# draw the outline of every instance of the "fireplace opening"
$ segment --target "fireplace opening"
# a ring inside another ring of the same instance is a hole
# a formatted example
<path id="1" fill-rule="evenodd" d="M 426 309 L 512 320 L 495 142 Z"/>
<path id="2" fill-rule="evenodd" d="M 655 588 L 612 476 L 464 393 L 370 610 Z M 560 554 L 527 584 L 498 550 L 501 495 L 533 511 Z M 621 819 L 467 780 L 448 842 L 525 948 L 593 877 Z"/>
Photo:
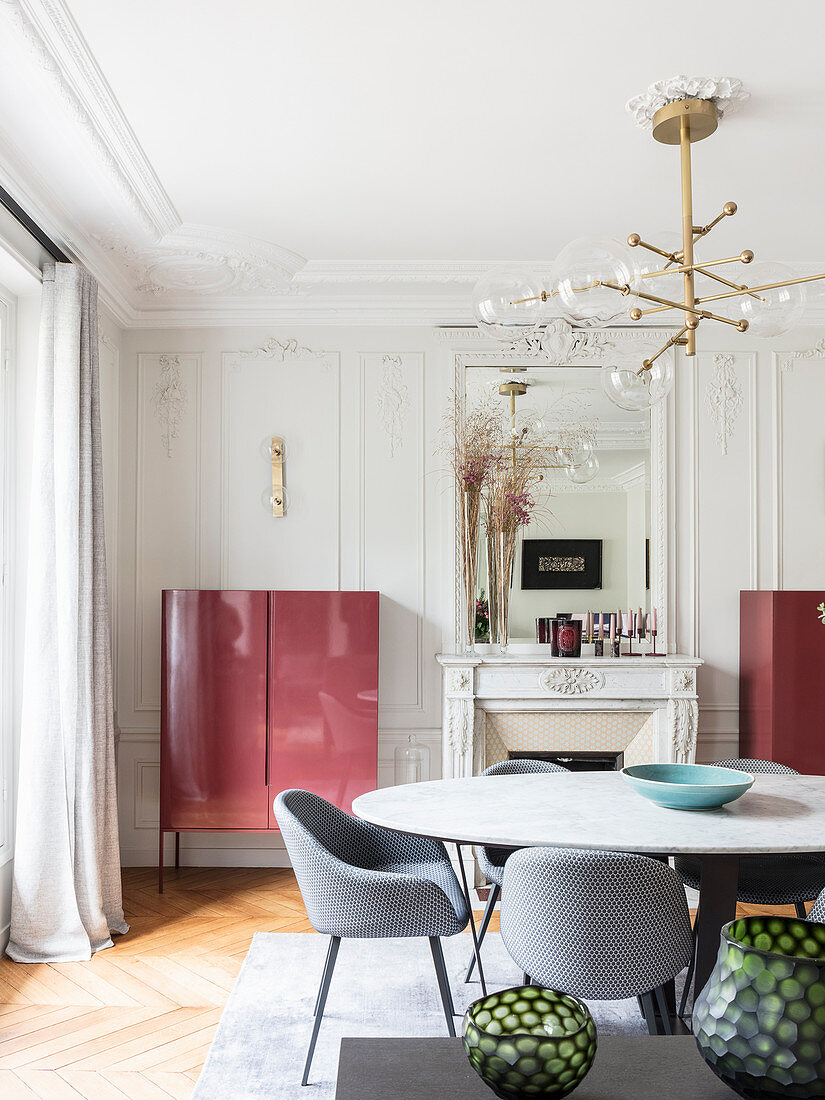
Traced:
<path id="1" fill-rule="evenodd" d="M 542 751 L 531 750 L 527 751 L 508 751 L 508 759 L 534 759 L 552 762 L 575 772 L 584 771 L 599 771 L 620 770 L 624 765 L 624 753 L 620 751 Z"/>

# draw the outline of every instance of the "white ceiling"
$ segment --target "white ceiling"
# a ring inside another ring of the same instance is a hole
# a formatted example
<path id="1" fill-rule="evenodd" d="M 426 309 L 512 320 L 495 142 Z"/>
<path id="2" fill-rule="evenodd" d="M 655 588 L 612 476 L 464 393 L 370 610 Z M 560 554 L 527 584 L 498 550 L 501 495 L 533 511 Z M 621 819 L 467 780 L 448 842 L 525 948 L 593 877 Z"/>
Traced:
<path id="1" fill-rule="evenodd" d="M 315 0 L 302 4 L 261 0 L 68 0 L 79 36 L 66 19 L 64 0 L 4 0 L 7 32 L 0 36 L 0 177 L 18 185 L 87 260 L 111 276 L 128 308 L 152 312 L 194 301 L 207 292 L 267 298 L 328 295 L 331 283 L 344 307 L 353 282 L 394 303 L 401 284 L 425 285 L 433 320 L 443 320 L 480 268 L 493 260 L 551 260 L 569 238 L 587 233 L 654 235 L 679 226 L 678 154 L 635 126 L 623 105 L 652 81 L 679 73 L 739 76 L 753 98 L 694 151 L 696 218 L 707 221 L 731 198 L 741 211 L 714 231 L 713 255 L 753 248 L 757 256 L 810 265 L 825 258 L 821 208 L 825 176 L 825 72 L 822 65 L 825 5 L 805 0 L 694 1 L 689 8 L 650 0 L 549 3 L 545 0 L 421 0 L 404 6 L 380 0 Z M 118 209 L 117 187 L 106 188 L 106 156 L 94 158 L 74 133 L 78 111 L 67 102 L 76 91 L 137 198 Z M 233 280 L 208 286 L 193 259 L 197 237 L 201 255 L 230 255 Z M 155 247 L 175 252 L 178 277 L 151 275 Z M 33 29 L 63 71 L 62 90 L 32 45 Z M 249 254 L 267 273 L 263 281 L 238 270 Z M 222 231 L 203 246 L 203 225 Z M 68 117 L 63 126 L 49 95 Z"/>

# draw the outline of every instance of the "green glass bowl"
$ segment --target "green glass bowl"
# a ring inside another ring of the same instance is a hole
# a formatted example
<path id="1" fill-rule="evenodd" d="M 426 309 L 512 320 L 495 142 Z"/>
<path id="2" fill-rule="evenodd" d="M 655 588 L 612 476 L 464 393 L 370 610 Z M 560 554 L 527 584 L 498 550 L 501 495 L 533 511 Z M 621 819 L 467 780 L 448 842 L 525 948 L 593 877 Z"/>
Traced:
<path id="1" fill-rule="evenodd" d="M 755 777 L 749 773 L 719 766 L 676 763 L 651 763 L 630 766 L 622 769 L 621 774 L 635 791 L 656 804 L 666 808 L 685 810 L 704 810 L 717 809 L 741 797 L 754 783 Z"/>
<path id="2" fill-rule="evenodd" d="M 825 1097 L 825 925 L 789 917 L 763 917 L 740 918 L 724 926 L 715 967 L 693 1009 L 693 1030 L 700 1052 L 711 1069 L 734 1091 L 748 1100 Z"/>
<path id="3" fill-rule="evenodd" d="M 596 1027 L 586 1006 L 579 1000 L 566 994 L 539 986 L 529 985 L 502 990 L 474 1002 L 465 1013 L 462 1032 L 464 1048 L 472 1067 L 495 1095 L 506 1100 L 557 1098 L 566 1096 L 578 1086 L 591 1068 L 597 1045 Z"/>

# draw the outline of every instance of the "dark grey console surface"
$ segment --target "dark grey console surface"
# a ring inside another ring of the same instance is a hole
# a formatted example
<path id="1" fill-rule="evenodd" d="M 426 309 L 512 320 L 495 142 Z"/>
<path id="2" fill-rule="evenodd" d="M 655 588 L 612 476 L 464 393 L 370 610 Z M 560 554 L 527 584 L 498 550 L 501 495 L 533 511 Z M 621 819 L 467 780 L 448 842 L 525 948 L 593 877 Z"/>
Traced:
<path id="1" fill-rule="evenodd" d="M 390 1100 L 401 1097 L 409 1100 L 492 1100 L 494 1094 L 482 1083 L 468 1064 L 460 1039 L 442 1038 L 342 1039 L 335 1100 Z M 593 1068 L 572 1096 L 577 1100 L 731 1100 L 733 1093 L 706 1067 L 691 1036 L 627 1037 L 600 1036 Z"/>

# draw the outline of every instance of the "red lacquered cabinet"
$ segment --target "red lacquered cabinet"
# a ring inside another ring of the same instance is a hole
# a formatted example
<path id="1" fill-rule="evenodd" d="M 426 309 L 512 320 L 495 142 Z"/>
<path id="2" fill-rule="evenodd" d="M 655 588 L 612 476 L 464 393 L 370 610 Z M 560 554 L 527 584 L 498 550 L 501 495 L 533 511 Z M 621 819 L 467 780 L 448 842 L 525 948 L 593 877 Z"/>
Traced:
<path id="1" fill-rule="evenodd" d="M 169 590 L 162 593 L 162 643 L 159 886 L 162 890 L 163 839 L 166 832 L 176 832 L 176 865 L 180 831 L 268 831 L 277 829 L 271 802 L 280 791 L 294 786 L 312 790 L 348 812 L 355 797 L 377 786 L 378 687 L 378 592 Z"/>
<path id="2" fill-rule="evenodd" d="M 740 595 L 740 756 L 774 760 L 808 774 L 825 774 L 825 711 L 822 701 L 825 684 L 825 628 L 818 607 L 825 602 L 825 590 L 817 591 L 743 591 Z"/>

